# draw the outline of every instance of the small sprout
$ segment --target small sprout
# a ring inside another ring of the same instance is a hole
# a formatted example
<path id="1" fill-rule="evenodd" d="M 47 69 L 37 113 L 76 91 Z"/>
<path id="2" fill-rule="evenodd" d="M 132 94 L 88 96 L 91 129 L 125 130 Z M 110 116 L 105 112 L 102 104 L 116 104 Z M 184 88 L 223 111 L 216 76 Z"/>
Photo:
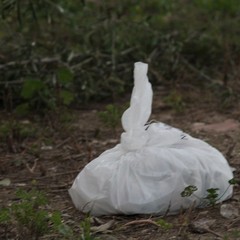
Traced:
<path id="1" fill-rule="evenodd" d="M 87 215 L 81 223 L 80 225 L 82 230 L 82 234 L 81 239 L 84 240 L 94 240 L 94 237 L 92 236 L 91 229 L 91 219 L 89 215 L 87 213 Z"/>
<path id="2" fill-rule="evenodd" d="M 220 189 L 218 188 L 209 188 L 211 189 L 207 189 L 207 193 L 208 193 L 206 197 L 204 199 L 208 200 L 210 205 L 213 206 L 215 205 L 218 199 L 219 194 L 216 192 Z"/>

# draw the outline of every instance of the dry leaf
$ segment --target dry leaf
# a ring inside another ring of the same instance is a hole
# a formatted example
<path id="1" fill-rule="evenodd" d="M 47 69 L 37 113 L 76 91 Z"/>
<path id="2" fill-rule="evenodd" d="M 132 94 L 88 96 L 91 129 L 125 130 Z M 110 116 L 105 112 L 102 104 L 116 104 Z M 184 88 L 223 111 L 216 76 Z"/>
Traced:
<path id="1" fill-rule="evenodd" d="M 114 224 L 115 222 L 114 220 L 110 220 L 110 221 L 106 223 L 99 226 L 93 227 L 91 227 L 91 231 L 95 232 L 96 233 L 104 233 L 109 232 L 109 231 Z"/>
<path id="2" fill-rule="evenodd" d="M 0 181 L 0 186 L 10 186 L 11 182 L 12 181 L 8 178 L 6 178 Z"/>
<path id="3" fill-rule="evenodd" d="M 209 230 L 210 226 L 214 224 L 216 220 L 212 219 L 209 219 L 203 218 L 192 222 L 189 226 L 192 231 L 192 232 L 199 233 L 205 233 L 209 232 Z"/>

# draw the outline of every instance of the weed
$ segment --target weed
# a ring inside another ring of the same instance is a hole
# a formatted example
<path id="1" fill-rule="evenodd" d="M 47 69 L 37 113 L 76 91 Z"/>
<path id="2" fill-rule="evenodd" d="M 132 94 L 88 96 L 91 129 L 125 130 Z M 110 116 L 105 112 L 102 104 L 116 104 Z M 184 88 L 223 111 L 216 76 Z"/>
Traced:
<path id="1" fill-rule="evenodd" d="M 45 234 L 53 231 L 57 233 L 66 239 L 72 239 L 73 233 L 72 229 L 68 226 L 62 223 L 61 216 L 59 212 L 54 212 L 51 214 L 46 210 L 48 201 L 44 193 L 36 190 L 32 190 L 28 192 L 23 190 L 19 190 L 16 192 L 16 196 L 18 199 L 18 201 L 11 204 L 8 208 L 4 208 L 0 210 L 0 225 L 4 227 L 6 233 L 5 235 L 7 240 L 7 230 L 11 227 L 16 229 L 16 234 L 18 239 L 38 239 Z M 49 228 L 50 224 L 53 224 L 53 229 Z"/>
<path id="2" fill-rule="evenodd" d="M 99 116 L 101 121 L 108 127 L 111 128 L 116 134 L 116 128 L 120 125 L 121 117 L 123 113 L 123 108 L 112 104 L 110 104 L 106 106 L 105 110 L 98 113 Z"/>
<path id="3" fill-rule="evenodd" d="M 91 220 L 90 216 L 87 215 L 81 223 L 80 225 L 82 230 L 81 240 L 93 240 L 96 239 L 92 236 L 91 231 Z"/>
<path id="4" fill-rule="evenodd" d="M 172 224 L 167 222 L 163 219 L 160 219 L 156 221 L 157 224 L 161 226 L 162 229 L 167 230 L 171 229 L 172 228 Z"/>
<path id="5" fill-rule="evenodd" d="M 211 189 L 207 189 L 207 196 L 203 199 L 206 199 L 207 200 L 209 205 L 212 206 L 214 206 L 219 199 L 220 199 L 219 197 L 218 190 L 220 189 L 216 188 L 209 188 Z"/>
<path id="6" fill-rule="evenodd" d="M 67 225 L 62 222 L 62 218 L 60 212 L 57 211 L 51 214 L 53 215 L 50 217 L 51 221 L 53 224 L 53 229 L 62 236 L 63 236 L 64 239 L 74 239 L 74 235 L 73 230 L 70 226 Z"/>
<path id="7" fill-rule="evenodd" d="M 218 192 L 219 188 L 213 188 L 207 189 L 207 193 L 206 197 L 202 198 L 201 198 L 193 193 L 199 189 L 196 186 L 192 185 L 187 186 L 181 193 L 181 196 L 184 197 L 188 197 L 192 195 L 193 195 L 198 198 L 201 202 L 200 201 L 200 205 L 205 205 L 207 202 L 207 205 L 212 206 L 216 205 L 216 204 L 224 195 L 227 191 L 231 185 L 235 185 L 237 182 L 237 180 L 233 178 L 228 181 L 229 185 L 225 191 L 224 191 L 222 195 L 218 195 L 220 194 Z"/>
<path id="8" fill-rule="evenodd" d="M 13 204 L 7 209 L 3 209 L 0 213 L 1 218 L 2 222 L 6 224 L 15 225 L 17 231 L 17 235 L 19 239 L 39 239 L 39 237 L 43 235 L 47 232 L 48 228 L 48 212 L 42 208 L 47 204 L 46 197 L 40 192 L 34 190 L 27 192 L 19 189 L 16 193 L 17 198 L 19 198 L 19 202 Z"/>

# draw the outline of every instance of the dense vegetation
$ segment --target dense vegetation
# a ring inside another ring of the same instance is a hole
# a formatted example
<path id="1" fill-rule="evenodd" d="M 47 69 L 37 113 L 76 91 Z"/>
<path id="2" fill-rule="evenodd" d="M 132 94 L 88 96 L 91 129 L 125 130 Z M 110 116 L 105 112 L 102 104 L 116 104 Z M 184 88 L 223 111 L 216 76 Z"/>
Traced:
<path id="1" fill-rule="evenodd" d="M 154 84 L 160 84 L 171 87 L 169 89 L 183 88 L 189 85 L 214 90 L 222 97 L 223 102 L 228 102 L 229 98 L 236 100 L 236 91 L 239 87 L 240 43 L 239 25 L 240 15 L 240 2 L 236 0 L 163 0 L 142 1 L 134 0 L 113 1 L 35 0 L 3 0 L 0 4 L 0 12 L 1 16 L 0 27 L 0 106 L 10 111 L 16 111 L 22 113 L 30 110 L 51 109 L 73 103 L 80 103 L 107 98 L 115 99 L 129 89 L 131 81 L 133 62 L 138 61 L 144 61 L 150 63 L 149 73 Z"/>

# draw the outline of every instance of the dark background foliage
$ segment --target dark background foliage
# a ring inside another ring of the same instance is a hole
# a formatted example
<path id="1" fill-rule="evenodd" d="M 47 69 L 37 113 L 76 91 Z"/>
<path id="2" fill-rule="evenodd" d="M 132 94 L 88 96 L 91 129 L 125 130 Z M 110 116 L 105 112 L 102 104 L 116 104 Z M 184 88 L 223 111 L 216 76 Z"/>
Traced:
<path id="1" fill-rule="evenodd" d="M 239 89 L 240 41 L 239 23 L 240 17 L 240 2 L 235 0 L 160 0 L 144 1 L 132 0 L 114 1 L 34 0 L 3 0 L 0 4 L 0 106 L 10 111 L 16 111 L 22 113 L 34 110 L 54 109 L 60 106 L 72 104 L 76 106 L 80 104 L 103 99 L 113 100 L 129 91 L 132 85 L 132 70 L 134 61 L 143 61 L 149 63 L 149 75 L 153 84 L 169 87 L 169 94 L 177 88 L 183 88 L 189 85 L 194 88 L 202 88 L 216 93 L 223 103 L 228 103 L 238 99 L 237 93 Z"/>

